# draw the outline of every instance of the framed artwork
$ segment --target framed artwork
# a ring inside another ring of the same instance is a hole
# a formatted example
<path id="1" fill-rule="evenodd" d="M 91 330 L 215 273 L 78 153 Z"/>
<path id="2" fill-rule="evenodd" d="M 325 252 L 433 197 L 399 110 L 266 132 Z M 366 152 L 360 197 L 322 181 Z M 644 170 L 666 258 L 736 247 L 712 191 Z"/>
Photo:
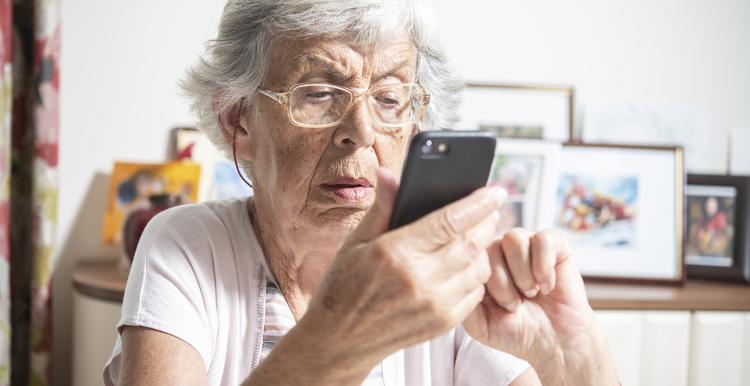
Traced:
<path id="1" fill-rule="evenodd" d="M 173 130 L 171 140 L 172 144 L 171 155 L 173 159 L 178 160 L 188 159 L 201 165 L 202 175 L 199 185 L 198 196 L 198 201 L 218 200 L 236 197 L 244 197 L 250 195 L 253 191 L 241 179 L 233 162 L 226 158 L 213 144 L 203 132 L 195 128 L 177 128 Z"/>
<path id="2" fill-rule="evenodd" d="M 522 227 L 535 230 L 551 227 L 553 223 L 553 206 L 557 177 L 557 169 L 561 147 L 559 143 L 547 141 L 499 138 L 496 145 L 495 157 L 489 179 L 490 183 L 498 184 L 505 188 L 508 193 L 508 200 L 506 204 L 501 210 L 502 229 L 507 230 L 516 227 Z"/>
<path id="3" fill-rule="evenodd" d="M 750 218 L 750 207 L 748 203 L 748 193 L 750 189 L 750 177 L 715 175 L 696 175 L 690 173 L 686 190 L 687 204 L 687 229 L 686 260 L 688 276 L 695 278 L 714 279 L 750 282 L 750 237 L 748 237 L 748 222 Z"/>
<path id="4" fill-rule="evenodd" d="M 150 209 L 154 203 L 153 197 L 162 197 L 167 200 L 169 206 L 196 202 L 199 181 L 201 170 L 199 165 L 193 163 L 177 162 L 158 164 L 115 162 L 111 176 L 106 210 L 103 223 L 103 241 L 104 245 L 120 244 L 122 240 L 122 231 L 125 220 L 130 214 L 143 209 Z"/>
<path id="5" fill-rule="evenodd" d="M 455 127 L 459 129 L 481 129 L 495 133 L 498 137 L 507 138 L 541 139 L 562 142 L 571 141 L 573 137 L 574 107 L 574 88 L 567 86 L 558 86 L 474 83 L 467 83 L 463 93 L 463 102 L 459 111 L 460 120 Z"/>
<path id="6" fill-rule="evenodd" d="M 684 187 L 684 163 L 682 149 L 678 147 L 655 147 L 616 145 L 565 144 L 561 152 L 558 187 L 556 195 L 555 226 L 562 230 L 570 240 L 579 270 L 585 277 L 593 279 L 672 283 L 681 284 L 685 278 L 683 241 L 684 219 L 683 191 Z"/>

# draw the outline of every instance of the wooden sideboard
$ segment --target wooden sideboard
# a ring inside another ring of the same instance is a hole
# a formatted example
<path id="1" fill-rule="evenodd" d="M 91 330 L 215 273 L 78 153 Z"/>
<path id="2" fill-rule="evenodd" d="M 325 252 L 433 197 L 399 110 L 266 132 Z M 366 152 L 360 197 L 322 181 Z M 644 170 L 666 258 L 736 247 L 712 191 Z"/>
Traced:
<path id="1" fill-rule="evenodd" d="M 608 337 L 623 385 L 696 386 L 722 385 L 727 386 L 750 385 L 750 285 L 746 284 L 688 280 L 683 287 L 660 285 L 620 284 L 593 282 L 586 283 L 589 300 L 596 312 L 597 318 Z M 100 385 L 101 370 L 111 351 L 116 337 L 114 328 L 118 320 L 127 275 L 118 269 L 116 260 L 93 259 L 80 261 L 73 274 L 74 298 L 74 385 Z"/>

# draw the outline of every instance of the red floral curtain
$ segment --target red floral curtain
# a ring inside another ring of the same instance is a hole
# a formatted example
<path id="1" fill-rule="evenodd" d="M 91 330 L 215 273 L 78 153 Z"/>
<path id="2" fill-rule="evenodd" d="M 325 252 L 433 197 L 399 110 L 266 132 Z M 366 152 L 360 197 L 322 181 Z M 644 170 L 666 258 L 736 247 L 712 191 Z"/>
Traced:
<path id="1" fill-rule="evenodd" d="M 0 277 L 0 385 L 49 385 L 52 320 L 50 290 L 52 276 L 57 194 L 57 148 L 59 125 L 59 72 L 60 38 L 58 0 L 0 0 Z"/>

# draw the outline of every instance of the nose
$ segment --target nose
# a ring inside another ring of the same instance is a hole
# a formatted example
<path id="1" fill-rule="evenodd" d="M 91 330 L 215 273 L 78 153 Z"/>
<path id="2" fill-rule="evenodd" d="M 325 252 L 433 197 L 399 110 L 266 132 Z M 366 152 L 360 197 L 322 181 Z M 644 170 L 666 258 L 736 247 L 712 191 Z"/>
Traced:
<path id="1" fill-rule="evenodd" d="M 343 120 L 336 129 L 334 136 L 334 142 L 336 146 L 353 150 L 363 147 L 369 147 L 374 143 L 375 137 L 374 129 L 372 119 L 364 98 L 357 98 L 354 102 L 354 104 Z"/>

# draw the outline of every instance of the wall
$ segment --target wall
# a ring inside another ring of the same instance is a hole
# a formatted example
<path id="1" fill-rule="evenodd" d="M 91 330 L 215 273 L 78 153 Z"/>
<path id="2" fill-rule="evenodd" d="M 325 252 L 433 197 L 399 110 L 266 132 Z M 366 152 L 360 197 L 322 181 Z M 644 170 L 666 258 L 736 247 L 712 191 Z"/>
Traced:
<path id="1" fill-rule="evenodd" d="M 750 23 L 750 2 L 739 0 L 690 1 L 670 0 L 605 0 L 497 2 L 468 0 L 439 2 L 437 9 L 449 52 L 467 80 L 574 84 L 578 92 L 579 114 L 586 114 L 584 107 L 604 100 L 616 103 L 635 101 L 659 108 L 695 111 L 701 119 L 699 136 L 716 151 L 692 169 L 724 171 L 727 130 L 734 127 L 750 127 Z M 71 0 L 62 2 L 62 123 L 60 143 L 60 182 L 57 273 L 54 280 L 54 376 L 58 385 L 69 385 L 71 361 L 71 293 L 70 274 L 78 258 L 114 256 L 118 251 L 99 246 L 101 221 L 110 168 L 115 159 L 159 161 L 165 156 L 169 128 L 192 122 L 183 99 L 179 97 L 175 82 L 202 49 L 202 44 L 214 34 L 223 1 L 174 0 L 117 2 L 110 0 L 91 2 Z"/>
<path id="2" fill-rule="evenodd" d="M 71 361 L 72 304 L 70 275 L 77 260 L 83 257 L 117 256 L 118 251 L 100 246 L 102 217 L 108 185 L 108 174 L 115 159 L 159 161 L 165 157 L 170 128 L 192 122 L 187 106 L 175 85 L 186 69 L 197 57 L 206 41 L 215 35 L 223 2 L 199 0 L 119 1 L 107 0 L 91 1 L 70 0 L 61 2 L 62 32 L 62 56 L 59 223 L 57 236 L 59 252 L 53 286 L 54 338 L 53 375 L 57 385 L 70 385 Z"/>

